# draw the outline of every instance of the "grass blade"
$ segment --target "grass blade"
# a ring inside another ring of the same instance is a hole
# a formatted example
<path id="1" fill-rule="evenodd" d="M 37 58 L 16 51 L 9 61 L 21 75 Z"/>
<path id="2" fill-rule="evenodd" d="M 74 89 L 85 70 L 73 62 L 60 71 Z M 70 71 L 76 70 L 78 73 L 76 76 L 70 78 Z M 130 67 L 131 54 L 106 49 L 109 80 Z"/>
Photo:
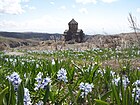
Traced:
<path id="1" fill-rule="evenodd" d="M 98 99 L 95 99 L 95 101 L 97 104 L 98 105 L 108 105 L 110 104 L 106 102 Z"/>
<path id="2" fill-rule="evenodd" d="M 6 93 L 8 93 L 8 87 L 5 88 L 5 89 L 0 92 L 0 105 L 4 104 L 3 103 L 3 100 L 5 96 Z"/>

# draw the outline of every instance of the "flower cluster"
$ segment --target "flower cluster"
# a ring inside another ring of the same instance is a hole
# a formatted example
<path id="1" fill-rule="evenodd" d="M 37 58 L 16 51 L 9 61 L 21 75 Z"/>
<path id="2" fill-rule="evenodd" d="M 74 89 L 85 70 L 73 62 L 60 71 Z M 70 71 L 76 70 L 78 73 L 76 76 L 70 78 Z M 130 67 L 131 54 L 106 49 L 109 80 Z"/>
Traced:
<path id="1" fill-rule="evenodd" d="M 83 99 L 90 91 L 91 93 L 93 86 L 94 88 L 93 84 L 85 83 L 81 82 L 79 87 L 80 89 L 81 90 L 82 90 L 81 96 L 82 96 Z"/>
<path id="2" fill-rule="evenodd" d="M 135 86 L 140 88 L 140 80 L 136 80 L 133 84 Z"/>
<path id="3" fill-rule="evenodd" d="M 132 97 L 136 96 L 135 97 L 135 100 L 138 104 L 140 101 L 140 80 L 135 80 L 137 81 L 132 84 L 136 87 L 134 88 L 133 89 L 132 94 L 133 92 Z"/>
<path id="4" fill-rule="evenodd" d="M 51 80 L 49 77 L 47 77 L 43 79 L 42 80 L 43 73 L 40 72 L 36 75 L 38 76 L 34 79 L 37 81 L 37 85 L 36 83 L 35 86 L 34 90 L 39 90 L 40 88 L 45 89 L 49 82 L 50 84 Z"/>
<path id="5" fill-rule="evenodd" d="M 126 89 L 126 88 L 130 82 L 128 78 L 129 77 L 123 77 L 123 78 L 122 82 L 125 89 Z"/>
<path id="6" fill-rule="evenodd" d="M 24 105 L 31 105 L 31 100 L 29 90 L 26 88 L 24 88 Z"/>
<path id="7" fill-rule="evenodd" d="M 126 89 L 126 88 L 130 82 L 128 78 L 127 77 L 123 77 L 122 79 L 122 83 L 125 89 Z M 118 85 L 121 81 L 121 78 L 119 77 L 118 78 L 114 78 L 112 81 L 117 87 Z"/>
<path id="8" fill-rule="evenodd" d="M 135 95 L 135 102 L 137 102 L 137 104 L 140 100 L 140 88 L 136 88 L 138 87 L 134 88 L 133 87 L 132 96 L 133 98 Z"/>
<path id="9" fill-rule="evenodd" d="M 67 78 L 66 74 L 67 76 L 67 73 L 65 69 L 63 68 L 62 68 L 58 71 L 57 76 L 59 81 L 60 80 L 61 82 L 61 80 L 65 82 L 68 82 Z"/>
<path id="10" fill-rule="evenodd" d="M 19 75 L 17 74 L 19 73 L 14 72 L 9 76 L 7 76 L 7 79 L 11 82 L 14 87 L 15 91 L 19 90 L 18 89 L 18 87 L 22 80 L 21 80 Z"/>
<path id="11" fill-rule="evenodd" d="M 35 86 L 34 90 L 39 90 L 39 89 L 41 86 L 42 79 L 43 73 L 40 72 L 36 75 L 38 76 L 34 79 L 37 81 L 37 85 L 36 83 Z"/>
<path id="12" fill-rule="evenodd" d="M 120 77 L 116 78 L 115 77 L 112 81 L 117 87 L 120 80 Z"/>

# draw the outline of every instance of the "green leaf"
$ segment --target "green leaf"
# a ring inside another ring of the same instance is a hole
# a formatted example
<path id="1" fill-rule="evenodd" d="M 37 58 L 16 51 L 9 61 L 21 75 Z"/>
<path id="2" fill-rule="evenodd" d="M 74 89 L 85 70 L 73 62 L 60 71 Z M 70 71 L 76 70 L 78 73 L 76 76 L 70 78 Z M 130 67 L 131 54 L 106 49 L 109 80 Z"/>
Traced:
<path id="1" fill-rule="evenodd" d="M 73 62 L 72 63 L 81 73 L 82 76 L 84 73 L 82 68 L 81 68 Z"/>
<path id="2" fill-rule="evenodd" d="M 8 105 L 15 105 L 16 103 L 15 91 L 13 86 L 10 82 L 10 84 L 9 93 L 10 91 L 9 96 Z"/>
<path id="3" fill-rule="evenodd" d="M 3 103 L 3 100 L 5 96 L 6 93 L 8 93 L 8 87 L 5 88 L 5 89 L 0 92 L 0 105 L 4 104 Z"/>
<path id="4" fill-rule="evenodd" d="M 89 94 L 87 97 L 88 101 L 88 105 L 92 105 Z"/>
<path id="5" fill-rule="evenodd" d="M 50 91 L 50 94 L 49 92 L 50 99 L 52 102 L 53 104 L 55 101 L 55 96 L 56 96 L 55 92 Z"/>
<path id="6" fill-rule="evenodd" d="M 108 105 L 110 104 L 106 102 L 98 99 L 95 99 L 95 101 L 97 104 L 98 105 Z"/>
<path id="7" fill-rule="evenodd" d="M 91 74 L 90 77 L 90 81 L 91 83 L 94 79 L 95 74 L 99 67 L 99 65 L 95 65 L 94 68 L 90 74 Z"/>
<path id="8" fill-rule="evenodd" d="M 29 76 L 26 78 L 25 83 L 25 87 L 27 87 L 27 86 L 30 81 L 30 73 Z"/>
<path id="9" fill-rule="evenodd" d="M 18 101 L 17 99 L 17 105 L 23 105 L 24 93 L 24 89 L 22 83 L 21 83 L 18 88 L 18 92 L 17 97 Z"/>
<path id="10" fill-rule="evenodd" d="M 76 98 L 76 102 L 78 102 L 78 100 L 80 97 L 81 91 L 79 90 L 77 95 Z"/>
<path id="11" fill-rule="evenodd" d="M 49 95 L 50 91 L 49 83 L 46 88 L 44 99 L 43 98 L 44 105 L 47 105 L 45 104 L 48 100 Z"/>
<path id="12" fill-rule="evenodd" d="M 120 103 L 120 99 L 116 89 L 115 85 L 112 84 L 111 86 L 113 91 L 113 93 L 115 97 L 117 104 L 118 105 L 122 105 Z"/>
<path id="13" fill-rule="evenodd" d="M 107 98 L 108 97 L 111 95 L 112 91 L 108 91 L 108 92 L 101 96 L 101 100 L 105 101 Z"/>

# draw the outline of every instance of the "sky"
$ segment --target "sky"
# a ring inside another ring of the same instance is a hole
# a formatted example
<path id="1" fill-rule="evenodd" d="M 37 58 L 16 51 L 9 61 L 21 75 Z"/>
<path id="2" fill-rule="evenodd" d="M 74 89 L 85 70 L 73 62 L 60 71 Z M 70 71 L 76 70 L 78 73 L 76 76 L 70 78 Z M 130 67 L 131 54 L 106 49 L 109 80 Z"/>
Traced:
<path id="1" fill-rule="evenodd" d="M 0 31 L 19 32 L 33 32 L 54 33 L 63 33 L 65 29 L 68 29 L 68 22 L 74 18 L 78 23 L 78 28 L 83 30 L 85 34 L 115 34 L 122 33 L 130 32 L 134 31 L 130 28 L 129 20 L 128 22 L 129 13 L 131 13 L 135 20 L 138 25 L 140 22 L 140 0 L 0 0 Z"/>

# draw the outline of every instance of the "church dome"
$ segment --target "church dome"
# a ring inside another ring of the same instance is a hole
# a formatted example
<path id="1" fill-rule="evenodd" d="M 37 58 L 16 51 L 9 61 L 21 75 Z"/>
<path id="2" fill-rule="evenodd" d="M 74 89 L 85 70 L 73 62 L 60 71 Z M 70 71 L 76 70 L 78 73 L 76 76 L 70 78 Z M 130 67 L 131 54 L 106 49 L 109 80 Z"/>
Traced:
<path id="1" fill-rule="evenodd" d="M 67 24 L 72 25 L 78 25 L 78 23 L 73 19 Z"/>

